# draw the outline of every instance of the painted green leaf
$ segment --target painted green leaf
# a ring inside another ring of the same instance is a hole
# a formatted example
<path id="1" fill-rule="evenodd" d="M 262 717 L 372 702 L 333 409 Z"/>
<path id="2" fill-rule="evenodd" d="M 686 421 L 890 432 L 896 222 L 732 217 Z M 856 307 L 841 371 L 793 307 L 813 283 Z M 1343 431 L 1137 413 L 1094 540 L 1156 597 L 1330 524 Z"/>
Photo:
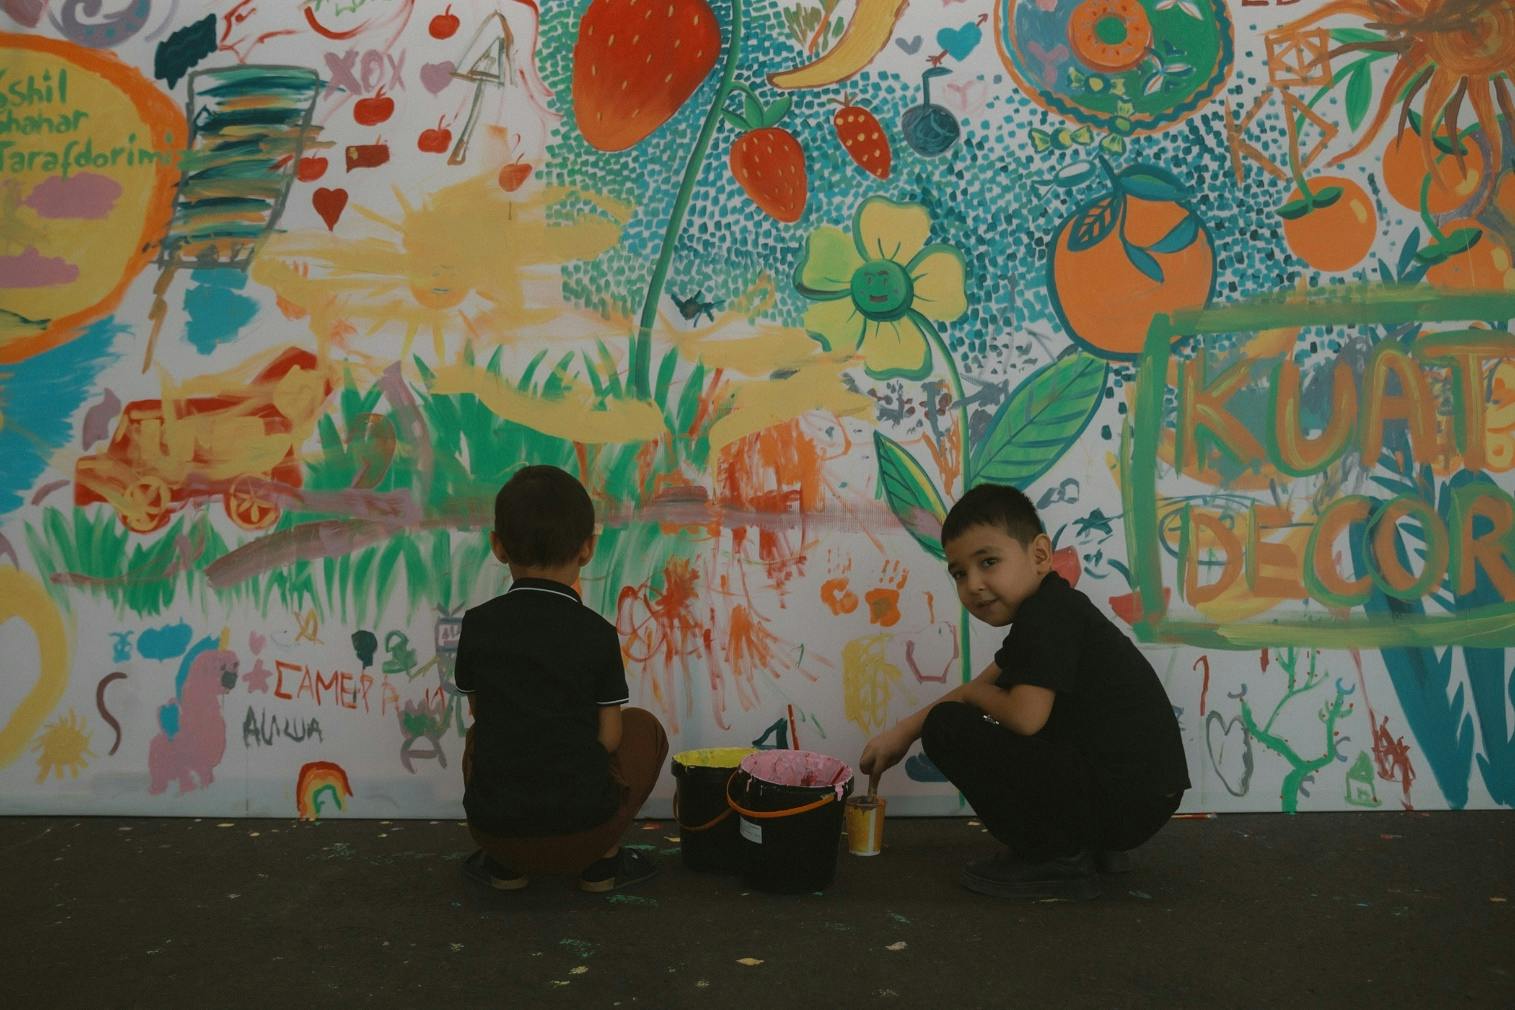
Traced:
<path id="1" fill-rule="evenodd" d="M 947 511 L 941 495 L 928 475 L 906 449 L 876 430 L 874 440 L 879 463 L 879 488 L 894 513 L 918 543 L 936 558 L 945 560 L 945 554 L 940 542 L 940 528 Z"/>
<path id="2" fill-rule="evenodd" d="M 1349 79 L 1346 94 L 1346 110 L 1350 128 L 1355 131 L 1364 119 L 1369 109 L 1373 95 L 1371 72 L 1367 66 L 1362 66 L 1353 72 Z"/>
<path id="3" fill-rule="evenodd" d="M 1195 241 L 1199 233 L 1198 221 L 1194 214 L 1188 213 L 1161 239 L 1147 248 L 1150 253 L 1172 254 L 1184 250 Z"/>
<path id="4" fill-rule="evenodd" d="M 1312 209 L 1312 204 L 1309 199 L 1301 197 L 1286 203 L 1275 209 L 1275 213 L 1282 218 L 1289 220 L 1301 218 Z"/>
<path id="5" fill-rule="evenodd" d="M 987 435 L 975 449 L 971 462 L 969 486 L 983 481 L 1010 485 L 1024 489 L 1047 472 L 1077 440 L 1098 408 L 1103 393 L 1106 371 L 1105 361 L 1083 351 L 1073 351 L 1035 372 L 1015 389 L 991 421 Z"/>
<path id="6" fill-rule="evenodd" d="M 1161 284 L 1164 280 L 1164 273 L 1161 266 L 1147 250 L 1128 241 L 1123 238 L 1122 242 L 1128 260 L 1145 275 L 1155 282 Z"/>
<path id="7" fill-rule="evenodd" d="M 1115 228 L 1124 212 L 1124 199 L 1118 194 L 1109 194 L 1092 202 L 1076 215 L 1071 226 L 1073 230 L 1069 240 L 1069 250 L 1075 252 L 1092 248 L 1109 235 Z"/>
<path id="8" fill-rule="evenodd" d="M 1166 170 L 1150 165 L 1139 165 L 1123 169 L 1118 176 L 1120 186 L 1133 196 L 1154 201 L 1174 201 L 1183 199 L 1188 195 L 1188 191 L 1178 178 Z"/>
<path id="9" fill-rule="evenodd" d="M 1318 209 L 1332 206 L 1345 194 L 1342 186 L 1327 186 L 1316 191 L 1311 201 L 1311 209 Z"/>
<path id="10" fill-rule="evenodd" d="M 1330 31 L 1331 38 L 1337 42 L 1346 43 L 1380 42 L 1384 40 L 1383 34 L 1362 29 L 1352 28 L 1335 28 Z"/>

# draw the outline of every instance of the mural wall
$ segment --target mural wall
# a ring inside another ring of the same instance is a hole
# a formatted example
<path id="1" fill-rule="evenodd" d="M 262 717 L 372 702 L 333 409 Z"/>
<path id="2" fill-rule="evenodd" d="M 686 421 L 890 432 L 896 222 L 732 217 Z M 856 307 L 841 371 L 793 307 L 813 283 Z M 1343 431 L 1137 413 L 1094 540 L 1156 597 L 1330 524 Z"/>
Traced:
<path id="1" fill-rule="evenodd" d="M 1042 509 L 1062 572 L 1139 639 L 1173 698 L 1195 782 L 1186 810 L 1432 809 L 1515 805 L 1515 339 L 1515 0 L 217 0 L 2 0 L 0 47 L 0 812 L 459 817 L 465 711 L 450 677 L 461 613 L 504 587 L 486 540 L 495 489 L 523 463 L 556 463 L 583 478 L 603 525 L 583 594 L 620 629 L 634 702 L 659 714 L 678 749 L 748 742 L 856 757 L 866 738 L 987 663 L 997 636 L 969 623 L 945 574 L 937 531 L 947 504 L 979 480 L 1019 484 Z M 959 813 L 959 797 L 919 752 L 884 781 L 895 810 Z"/>

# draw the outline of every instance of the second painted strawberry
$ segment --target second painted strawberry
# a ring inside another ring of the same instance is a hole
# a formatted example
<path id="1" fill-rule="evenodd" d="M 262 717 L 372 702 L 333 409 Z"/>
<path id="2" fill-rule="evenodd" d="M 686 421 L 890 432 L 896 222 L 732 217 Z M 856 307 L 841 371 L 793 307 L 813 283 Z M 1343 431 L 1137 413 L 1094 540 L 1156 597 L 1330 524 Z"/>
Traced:
<path id="1" fill-rule="evenodd" d="M 892 149 L 886 131 L 872 112 L 847 100 L 842 100 L 842 106 L 832 118 L 835 131 L 845 150 L 861 168 L 880 179 L 888 179 L 892 164 Z"/>
<path id="2" fill-rule="evenodd" d="M 770 216 L 784 223 L 797 222 L 803 214 L 808 196 L 808 178 L 804 150 L 791 132 L 778 124 L 789 111 L 792 99 L 786 95 L 766 107 L 746 85 L 737 84 L 745 94 L 744 109 L 740 115 L 728 109 L 722 110 L 725 120 L 742 132 L 732 144 L 729 161 L 733 176 L 756 205 Z"/>

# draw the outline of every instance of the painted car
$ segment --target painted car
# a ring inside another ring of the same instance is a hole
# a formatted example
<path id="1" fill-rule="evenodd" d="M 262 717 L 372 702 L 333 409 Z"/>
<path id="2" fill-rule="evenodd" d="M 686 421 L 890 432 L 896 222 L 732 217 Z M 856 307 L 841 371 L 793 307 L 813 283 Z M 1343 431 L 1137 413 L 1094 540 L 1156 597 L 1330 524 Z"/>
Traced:
<path id="1" fill-rule="evenodd" d="M 126 528 L 144 534 L 159 530 L 185 502 L 221 495 L 227 515 L 242 528 L 255 531 L 273 525 L 280 513 L 276 487 L 299 487 L 302 479 L 296 452 L 311 431 L 332 385 L 313 353 L 296 347 L 282 351 L 245 383 L 225 378 L 213 392 L 190 391 L 185 395 L 129 402 L 105 451 L 81 457 L 76 465 L 75 505 L 103 503 L 113 506 Z"/>

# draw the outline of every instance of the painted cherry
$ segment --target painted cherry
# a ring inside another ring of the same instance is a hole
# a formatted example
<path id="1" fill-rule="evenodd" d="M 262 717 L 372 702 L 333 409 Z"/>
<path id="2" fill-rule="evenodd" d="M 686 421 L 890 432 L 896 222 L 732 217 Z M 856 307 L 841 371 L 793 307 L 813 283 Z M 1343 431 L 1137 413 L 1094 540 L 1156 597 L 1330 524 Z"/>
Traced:
<path id="1" fill-rule="evenodd" d="M 434 16 L 429 23 L 429 32 L 432 37 L 440 40 L 450 38 L 458 29 L 460 25 L 460 19 L 452 13 L 450 3 L 442 14 Z"/>

